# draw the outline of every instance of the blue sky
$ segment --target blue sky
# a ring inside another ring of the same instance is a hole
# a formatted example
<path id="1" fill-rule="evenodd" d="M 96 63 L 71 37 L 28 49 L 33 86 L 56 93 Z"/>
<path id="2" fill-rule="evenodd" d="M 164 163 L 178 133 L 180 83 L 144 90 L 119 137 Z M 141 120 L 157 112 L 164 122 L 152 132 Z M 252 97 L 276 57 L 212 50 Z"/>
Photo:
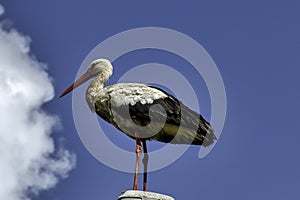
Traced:
<path id="1" fill-rule="evenodd" d="M 300 197 L 299 189 L 300 182 L 299 133 L 299 69 L 300 31 L 299 27 L 300 5 L 297 1 L 237 1 L 197 2 L 182 3 L 170 1 L 157 2 L 121 1 L 40 1 L 34 0 L 20 1 L 12 0 L 1 2 L 5 9 L 5 26 L 14 27 L 32 39 L 31 51 L 39 60 L 48 64 L 48 72 L 53 79 L 56 95 L 63 91 L 74 79 L 79 66 L 88 53 L 100 42 L 113 35 L 131 28 L 154 26 L 169 28 L 182 32 L 194 39 L 204 46 L 216 63 L 223 78 L 227 95 L 227 115 L 224 130 L 213 151 L 203 160 L 198 159 L 198 148 L 192 147 L 178 160 L 167 168 L 149 174 L 149 190 L 169 194 L 178 200 L 191 199 L 279 199 L 296 199 Z M 36 199 L 48 200 L 53 199 L 116 199 L 122 190 L 132 188 L 133 175 L 108 168 L 92 157 L 81 143 L 74 125 L 71 106 L 71 96 L 60 99 L 54 99 L 43 106 L 45 110 L 60 117 L 63 129 L 54 133 L 57 142 L 63 137 L 65 147 L 77 154 L 77 166 L 70 173 L 68 178 L 61 181 L 52 189 L 42 192 Z M 181 71 L 187 76 L 192 74 L 179 66 L 184 63 L 173 56 L 150 51 L 132 53 L 119 59 L 116 63 L 114 76 L 110 82 L 113 82 L 132 66 L 150 62 L 157 62 L 167 64 Z M 209 97 L 202 80 L 190 79 L 199 89 L 198 97 L 203 100 L 202 110 L 207 119 L 210 115 Z M 129 149 L 134 149 L 134 142 L 121 134 L 113 134 L 112 140 Z M 149 148 L 156 149 L 156 143 L 149 143 Z"/>

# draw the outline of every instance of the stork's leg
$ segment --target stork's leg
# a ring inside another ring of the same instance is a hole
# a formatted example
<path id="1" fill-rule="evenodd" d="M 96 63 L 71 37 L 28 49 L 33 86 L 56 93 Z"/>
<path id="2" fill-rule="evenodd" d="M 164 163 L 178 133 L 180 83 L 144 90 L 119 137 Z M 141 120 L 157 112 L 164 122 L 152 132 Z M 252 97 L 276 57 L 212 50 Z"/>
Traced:
<path id="1" fill-rule="evenodd" d="M 148 160 L 149 158 L 147 150 L 146 141 L 147 140 L 142 140 L 143 146 L 144 156 L 142 162 L 143 160 L 144 170 L 144 177 L 143 190 L 146 191 L 147 185 L 147 174 Z"/>
<path id="2" fill-rule="evenodd" d="M 140 138 L 136 137 L 136 163 L 135 172 L 134 179 L 133 190 L 137 190 L 138 186 L 138 173 L 139 169 L 140 157 L 142 152 L 142 148 L 140 140 Z"/>

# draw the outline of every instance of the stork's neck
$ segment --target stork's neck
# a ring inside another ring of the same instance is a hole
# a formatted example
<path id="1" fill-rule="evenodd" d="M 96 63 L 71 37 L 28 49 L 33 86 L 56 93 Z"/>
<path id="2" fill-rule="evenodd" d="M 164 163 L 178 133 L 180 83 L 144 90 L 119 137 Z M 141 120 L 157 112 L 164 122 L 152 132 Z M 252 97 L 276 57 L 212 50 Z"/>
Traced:
<path id="1" fill-rule="evenodd" d="M 95 109 L 95 101 L 97 96 L 100 95 L 101 90 L 104 88 L 104 85 L 108 80 L 112 74 L 112 72 L 106 71 L 105 71 L 96 76 L 91 82 L 86 92 L 86 99 L 89 106 L 92 111 L 96 110 Z"/>

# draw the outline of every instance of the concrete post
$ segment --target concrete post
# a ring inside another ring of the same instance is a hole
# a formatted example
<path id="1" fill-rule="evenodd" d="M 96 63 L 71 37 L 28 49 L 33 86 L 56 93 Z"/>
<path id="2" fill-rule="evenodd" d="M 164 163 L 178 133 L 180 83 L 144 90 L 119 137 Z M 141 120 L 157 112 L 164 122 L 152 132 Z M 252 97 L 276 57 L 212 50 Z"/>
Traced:
<path id="1" fill-rule="evenodd" d="M 136 190 L 128 190 L 124 192 L 123 193 L 121 196 L 119 196 L 118 200 L 175 200 L 175 199 L 169 196 L 157 193 L 152 192 L 148 192 Z"/>

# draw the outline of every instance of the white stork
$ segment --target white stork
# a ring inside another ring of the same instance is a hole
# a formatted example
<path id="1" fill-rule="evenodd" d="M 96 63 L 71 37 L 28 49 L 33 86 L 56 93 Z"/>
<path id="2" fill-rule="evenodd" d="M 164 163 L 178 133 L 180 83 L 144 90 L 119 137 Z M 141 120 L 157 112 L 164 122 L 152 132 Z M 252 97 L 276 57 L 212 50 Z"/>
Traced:
<path id="1" fill-rule="evenodd" d="M 86 100 L 91 110 L 95 112 L 102 118 L 113 125 L 128 136 L 136 140 L 136 163 L 133 189 L 137 190 L 138 171 L 141 152 L 144 151 L 144 156 L 143 160 L 144 168 L 144 181 L 143 190 L 146 191 L 147 179 L 147 173 L 148 155 L 147 151 L 146 140 L 155 140 L 166 143 L 181 144 L 188 144 L 208 146 L 212 144 L 217 139 L 210 124 L 198 113 L 190 109 L 174 97 L 161 89 L 149 85 L 134 83 L 121 83 L 103 87 L 113 73 L 113 68 L 111 63 L 105 59 L 97 59 L 91 63 L 87 71 L 58 97 L 60 98 L 91 78 L 95 78 L 91 82 L 86 93 Z M 137 127 L 144 127 L 153 122 L 152 129 L 154 125 L 160 127 L 156 134 L 150 133 L 139 133 Z M 154 105 L 160 105 L 155 109 L 150 108 Z M 178 127 L 184 127 L 181 129 Z"/>

